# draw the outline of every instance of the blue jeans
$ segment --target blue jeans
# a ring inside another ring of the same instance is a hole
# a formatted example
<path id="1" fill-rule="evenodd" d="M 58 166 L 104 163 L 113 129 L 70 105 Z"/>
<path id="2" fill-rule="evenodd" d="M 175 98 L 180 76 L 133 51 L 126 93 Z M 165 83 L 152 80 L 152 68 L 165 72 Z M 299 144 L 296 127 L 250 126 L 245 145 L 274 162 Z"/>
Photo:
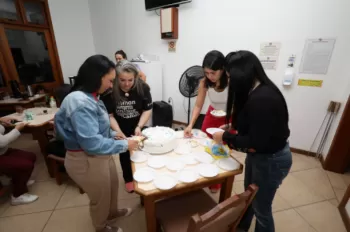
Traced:
<path id="1" fill-rule="evenodd" d="M 292 164 L 292 156 L 288 142 L 283 149 L 273 154 L 268 154 L 248 153 L 245 163 L 245 181 L 244 179 L 245 190 L 251 184 L 256 184 L 259 188 L 255 198 L 243 217 L 238 227 L 245 231 L 249 230 L 254 214 L 256 218 L 256 223 L 255 232 L 275 232 L 272 210 L 272 205 L 275 194 L 283 179 L 287 176 Z"/>

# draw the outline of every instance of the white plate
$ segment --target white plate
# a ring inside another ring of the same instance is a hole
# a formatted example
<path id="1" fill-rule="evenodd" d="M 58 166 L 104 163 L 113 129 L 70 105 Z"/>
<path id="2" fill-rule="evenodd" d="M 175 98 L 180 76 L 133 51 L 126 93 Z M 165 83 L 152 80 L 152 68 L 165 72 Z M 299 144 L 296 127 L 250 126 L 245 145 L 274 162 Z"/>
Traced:
<path id="1" fill-rule="evenodd" d="M 176 148 L 174 150 L 175 153 L 181 155 L 187 155 L 191 153 L 191 149 L 189 145 L 190 144 L 185 143 L 187 144 L 182 144 L 180 145 Z"/>
<path id="2" fill-rule="evenodd" d="M 185 166 L 185 163 L 184 163 L 179 160 L 171 159 L 171 161 L 170 159 L 166 165 L 167 169 L 169 169 L 171 171 L 178 171 L 182 170 Z"/>
<path id="3" fill-rule="evenodd" d="M 164 167 L 166 164 L 166 158 L 162 156 L 153 156 L 148 159 L 148 166 L 152 167 L 153 168 L 158 169 Z"/>
<path id="4" fill-rule="evenodd" d="M 231 158 L 221 158 L 223 159 L 219 159 L 216 163 L 220 168 L 227 171 L 231 171 L 239 169 L 240 165 L 238 162 Z"/>
<path id="5" fill-rule="evenodd" d="M 205 139 L 196 139 L 196 140 L 200 145 L 210 147 L 212 143 L 212 140 L 208 138 L 203 138 Z"/>
<path id="6" fill-rule="evenodd" d="M 213 110 L 209 113 L 212 113 L 210 114 L 216 117 L 225 117 L 226 116 L 226 112 L 222 110 Z"/>
<path id="7" fill-rule="evenodd" d="M 177 180 L 174 176 L 167 174 L 161 174 L 163 175 L 158 175 L 154 180 L 153 182 L 156 188 L 160 189 L 161 190 L 168 190 L 176 186 L 177 182 Z"/>
<path id="8" fill-rule="evenodd" d="M 152 181 L 155 177 L 155 171 L 153 169 L 147 167 L 143 168 L 142 168 L 138 170 L 137 169 L 133 176 L 134 180 L 141 183 L 146 183 Z"/>
<path id="9" fill-rule="evenodd" d="M 198 171 L 201 176 L 206 177 L 214 177 L 218 175 L 218 169 L 216 165 L 212 164 L 200 164 L 198 167 Z"/>
<path id="10" fill-rule="evenodd" d="M 202 131 L 198 129 L 192 129 L 192 133 L 194 138 L 207 138 L 207 134 L 206 134 Z"/>
<path id="11" fill-rule="evenodd" d="M 143 162 L 147 161 L 149 154 L 145 152 L 141 151 L 134 151 L 132 155 L 130 157 L 131 161 L 132 161 L 136 163 L 143 163 Z"/>
<path id="12" fill-rule="evenodd" d="M 179 171 L 177 175 L 178 176 L 178 180 L 184 183 L 190 183 L 194 182 L 199 179 L 199 175 L 198 174 L 195 170 L 189 169 L 185 169 L 180 171 Z"/>
<path id="13" fill-rule="evenodd" d="M 217 132 L 224 132 L 224 130 L 219 128 L 208 128 L 206 129 L 207 133 L 208 133 L 212 135 L 216 133 Z"/>
<path id="14" fill-rule="evenodd" d="M 194 156 L 197 160 L 198 161 L 202 163 L 210 164 L 211 163 L 214 161 L 213 157 L 211 155 L 204 151 L 198 151 L 193 153 Z"/>
<path id="15" fill-rule="evenodd" d="M 179 159 L 187 165 L 194 165 L 198 163 L 197 159 L 192 155 L 183 155 L 185 156 L 181 156 Z"/>

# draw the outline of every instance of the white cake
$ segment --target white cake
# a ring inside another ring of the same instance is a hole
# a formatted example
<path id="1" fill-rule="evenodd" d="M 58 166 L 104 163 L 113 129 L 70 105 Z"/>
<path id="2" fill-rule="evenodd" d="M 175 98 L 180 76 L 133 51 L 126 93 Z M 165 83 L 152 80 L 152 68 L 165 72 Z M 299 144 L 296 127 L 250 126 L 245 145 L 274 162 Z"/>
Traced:
<path id="1" fill-rule="evenodd" d="M 155 127 L 148 128 L 142 131 L 142 134 L 148 138 L 144 141 L 144 145 L 143 150 L 149 153 L 154 154 L 161 154 L 169 152 L 173 150 L 177 145 L 177 141 L 176 134 L 174 130 L 168 127 L 157 127 L 159 126 Z"/>

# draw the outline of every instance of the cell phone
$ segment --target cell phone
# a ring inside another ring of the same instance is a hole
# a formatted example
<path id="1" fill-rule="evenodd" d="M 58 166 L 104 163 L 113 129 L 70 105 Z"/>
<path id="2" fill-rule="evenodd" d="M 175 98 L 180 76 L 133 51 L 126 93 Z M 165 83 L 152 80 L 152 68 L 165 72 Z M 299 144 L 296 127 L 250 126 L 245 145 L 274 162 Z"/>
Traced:
<path id="1" fill-rule="evenodd" d="M 22 122 L 15 119 L 12 119 L 11 122 L 11 124 L 15 124 L 19 122 Z"/>

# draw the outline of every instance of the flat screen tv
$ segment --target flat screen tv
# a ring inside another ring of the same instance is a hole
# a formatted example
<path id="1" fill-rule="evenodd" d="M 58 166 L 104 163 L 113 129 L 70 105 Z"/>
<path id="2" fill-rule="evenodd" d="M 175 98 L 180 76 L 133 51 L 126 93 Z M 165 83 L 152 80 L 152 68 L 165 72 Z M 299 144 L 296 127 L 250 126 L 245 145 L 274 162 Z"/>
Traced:
<path id="1" fill-rule="evenodd" d="M 145 4 L 146 10 L 150 11 L 153 10 L 161 8 L 171 7 L 172 6 L 182 4 L 191 2 L 193 0 L 145 0 Z"/>

